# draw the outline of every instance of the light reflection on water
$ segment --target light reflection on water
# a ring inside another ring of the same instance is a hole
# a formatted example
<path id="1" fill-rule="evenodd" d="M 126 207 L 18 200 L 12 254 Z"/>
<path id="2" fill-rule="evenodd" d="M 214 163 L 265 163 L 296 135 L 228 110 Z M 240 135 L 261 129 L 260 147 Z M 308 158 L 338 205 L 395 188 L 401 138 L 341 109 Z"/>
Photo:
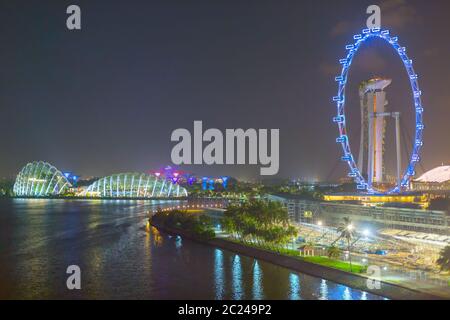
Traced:
<path id="1" fill-rule="evenodd" d="M 367 292 L 362 292 L 361 299 L 362 300 L 367 300 Z"/>
<path id="2" fill-rule="evenodd" d="M 292 272 L 289 276 L 290 286 L 290 297 L 288 297 L 292 300 L 299 300 L 300 298 L 300 280 L 298 275 L 293 273 Z"/>
<path id="3" fill-rule="evenodd" d="M 215 267 L 214 271 L 215 277 L 215 288 L 216 294 L 215 299 L 220 300 L 224 298 L 224 271 L 223 258 L 223 254 L 222 250 L 216 249 L 214 250 L 215 254 Z"/>
<path id="4" fill-rule="evenodd" d="M 160 204 L 151 201 L 47 200 L 0 200 L 0 298 L 12 298 L 27 299 L 31 298 L 50 299 L 92 298 L 99 299 L 118 298 L 131 299 L 369 299 L 377 299 L 378 297 L 340 285 L 298 273 L 267 263 L 177 237 L 171 237 L 151 227 L 146 226 L 147 212 Z M 70 291 L 66 289 L 66 267 L 71 264 L 80 265 L 82 272 L 82 291 Z"/>
<path id="5" fill-rule="evenodd" d="M 352 300 L 351 293 L 350 294 L 350 289 L 347 287 L 345 287 L 344 290 L 343 299 L 346 300 Z"/>
<path id="6" fill-rule="evenodd" d="M 235 300 L 240 300 L 243 298 L 242 285 L 242 268 L 241 264 L 240 257 L 239 255 L 234 255 L 232 265 L 232 281 L 233 293 L 232 298 Z"/>
<path id="7" fill-rule="evenodd" d="M 328 292 L 327 281 L 324 279 L 321 280 L 320 289 L 320 300 L 327 300 L 328 298 Z"/>
<path id="8" fill-rule="evenodd" d="M 261 300 L 264 299 L 263 291 L 264 291 L 263 285 L 262 283 L 263 273 L 261 269 L 257 260 L 254 260 L 253 269 L 253 299 L 257 300 Z"/>

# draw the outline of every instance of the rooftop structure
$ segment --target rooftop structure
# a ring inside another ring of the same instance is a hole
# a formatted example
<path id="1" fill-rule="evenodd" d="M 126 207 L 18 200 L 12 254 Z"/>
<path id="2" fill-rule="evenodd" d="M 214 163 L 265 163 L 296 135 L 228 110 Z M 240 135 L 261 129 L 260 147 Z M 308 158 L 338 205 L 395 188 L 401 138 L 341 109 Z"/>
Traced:
<path id="1" fill-rule="evenodd" d="M 122 173 L 104 177 L 96 181 L 79 195 L 90 197 L 109 198 L 162 198 L 185 197 L 188 195 L 186 189 L 168 179 L 154 175 L 142 173 Z"/>
<path id="2" fill-rule="evenodd" d="M 57 196 L 62 194 L 68 190 L 71 186 L 70 183 L 63 173 L 47 162 L 37 161 L 36 162 L 28 163 L 18 174 L 13 187 L 14 194 L 17 196 L 26 197 L 40 197 Z"/>
<path id="3" fill-rule="evenodd" d="M 77 197 L 143 199 L 166 198 L 176 198 L 188 196 L 187 190 L 179 185 L 173 178 L 168 177 L 158 174 L 134 173 L 122 173 L 100 178 L 87 187 L 74 187 L 70 180 L 77 181 L 78 177 L 74 179 L 70 174 L 61 172 L 49 163 L 41 161 L 36 161 L 27 164 L 18 174 L 13 187 L 14 195 L 18 197 L 45 197 L 68 196 Z"/>
<path id="4" fill-rule="evenodd" d="M 449 181 L 450 181 L 450 166 L 439 166 L 427 172 L 422 175 L 417 179 L 414 181 L 421 182 L 432 182 L 443 183 Z"/>

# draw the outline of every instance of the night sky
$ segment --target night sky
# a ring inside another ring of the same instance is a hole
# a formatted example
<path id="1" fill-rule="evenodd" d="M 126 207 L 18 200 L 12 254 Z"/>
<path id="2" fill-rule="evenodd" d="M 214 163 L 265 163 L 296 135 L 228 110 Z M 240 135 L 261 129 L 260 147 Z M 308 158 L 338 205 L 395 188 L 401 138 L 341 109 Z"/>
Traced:
<path id="1" fill-rule="evenodd" d="M 45 160 L 62 170 L 70 170 L 85 176 L 100 176 L 118 172 L 137 171 L 144 172 L 170 164 L 171 132 L 178 127 L 192 130 L 193 120 L 202 120 L 205 128 L 280 128 L 280 177 L 312 179 L 338 179 L 345 174 L 346 164 L 335 165 L 341 154 L 340 146 L 335 143 L 337 128 L 331 120 L 336 111 L 332 99 L 337 89 L 334 77 L 340 72 L 338 60 L 345 57 L 345 45 L 352 42 L 352 36 L 365 28 L 367 5 L 378 4 L 382 7 L 382 26 L 398 36 L 414 64 L 423 94 L 425 131 L 422 166 L 427 170 L 450 161 L 450 40 L 450 0 L 386 1 L 337 0 L 285 1 L 190 0 L 170 1 L 88 1 L 0 0 L 0 177 L 13 177 L 28 161 Z M 377 40 L 364 46 L 355 60 L 350 73 L 347 110 L 351 143 L 356 155 L 358 144 L 359 116 L 358 83 L 373 76 L 389 77 L 394 81 L 387 91 L 389 107 L 402 112 L 405 136 L 413 134 L 413 108 L 408 79 L 399 58 L 387 44 Z M 244 178 L 258 178 L 259 166 L 194 166 L 182 168 L 200 174 L 226 174 Z M 69 31 L 66 27 L 66 7 L 71 4 L 79 4 L 82 11 L 82 31 Z M 393 143 L 387 142 L 387 170 L 394 168 Z M 394 127 L 388 125 L 389 136 Z"/>

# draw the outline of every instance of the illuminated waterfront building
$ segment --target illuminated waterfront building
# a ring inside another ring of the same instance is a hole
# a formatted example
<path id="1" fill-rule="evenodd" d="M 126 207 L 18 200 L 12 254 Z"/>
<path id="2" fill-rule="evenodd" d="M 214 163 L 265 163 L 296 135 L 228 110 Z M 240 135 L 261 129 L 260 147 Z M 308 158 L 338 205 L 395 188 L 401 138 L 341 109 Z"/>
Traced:
<path id="1" fill-rule="evenodd" d="M 450 192 L 450 166 L 444 166 L 444 165 L 435 168 L 425 173 L 418 178 L 412 181 L 411 185 L 413 190 L 418 191 L 437 191 Z"/>
<path id="2" fill-rule="evenodd" d="M 81 192 L 81 195 L 88 197 L 109 198 L 164 198 L 185 197 L 188 195 L 186 189 L 177 184 L 173 183 L 171 179 L 166 179 L 161 176 L 153 175 L 142 173 L 121 173 L 101 178 L 89 186 L 85 191 Z"/>
<path id="3" fill-rule="evenodd" d="M 354 194 L 351 193 L 347 194 L 330 194 L 324 195 L 324 201 L 329 202 L 357 202 L 363 204 L 383 204 L 390 203 L 417 204 L 423 207 L 427 207 L 429 202 L 429 197 L 425 194 L 419 194 L 407 193 L 391 195 L 375 194 L 376 195 L 364 194 Z"/>
<path id="4" fill-rule="evenodd" d="M 47 162 L 38 161 L 36 162 L 28 163 L 19 173 L 16 178 L 13 188 L 13 191 L 16 196 L 23 197 L 40 197 L 57 196 L 63 194 L 72 186 L 63 173 Z"/>
<path id="5" fill-rule="evenodd" d="M 281 202 L 287 209 L 291 220 L 295 222 L 312 223 L 319 221 L 329 226 L 340 226 L 344 217 L 350 218 L 358 228 L 370 227 L 376 230 L 381 229 L 393 229 L 432 233 L 446 235 L 450 235 L 450 217 L 447 212 L 438 210 L 430 210 L 376 206 L 366 206 L 359 204 L 317 201 L 306 200 L 295 196 L 290 196 L 268 195 L 269 200 Z"/>
<path id="6" fill-rule="evenodd" d="M 66 173 L 61 172 L 53 166 L 46 162 L 40 161 L 29 163 L 18 173 L 13 189 L 15 197 L 52 197 L 63 196 L 78 197 L 101 198 L 151 199 L 158 198 L 179 198 L 188 196 L 187 190 L 171 178 L 157 174 L 135 173 L 124 173 L 116 174 L 98 179 L 87 187 L 75 187 L 72 182 L 78 181 L 79 177 Z"/>

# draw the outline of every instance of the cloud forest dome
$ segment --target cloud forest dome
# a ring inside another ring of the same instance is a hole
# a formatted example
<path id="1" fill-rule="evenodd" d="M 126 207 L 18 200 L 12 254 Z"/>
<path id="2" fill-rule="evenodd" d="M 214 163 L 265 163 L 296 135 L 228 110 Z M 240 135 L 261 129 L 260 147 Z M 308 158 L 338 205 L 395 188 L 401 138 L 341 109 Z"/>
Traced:
<path id="1" fill-rule="evenodd" d="M 41 161 L 35 161 L 24 166 L 17 176 L 13 188 L 14 193 L 16 196 L 31 197 L 37 197 L 56 196 L 65 193 L 71 186 L 70 182 L 67 179 L 61 172 L 49 163 Z"/>
<path id="2" fill-rule="evenodd" d="M 170 180 L 160 177 L 143 173 L 121 173 L 105 177 L 102 178 L 96 181 L 85 190 L 84 195 L 90 197 L 128 198 L 156 198 L 179 197 L 184 197 L 188 195 L 186 189 L 177 184 L 172 183 Z"/>

